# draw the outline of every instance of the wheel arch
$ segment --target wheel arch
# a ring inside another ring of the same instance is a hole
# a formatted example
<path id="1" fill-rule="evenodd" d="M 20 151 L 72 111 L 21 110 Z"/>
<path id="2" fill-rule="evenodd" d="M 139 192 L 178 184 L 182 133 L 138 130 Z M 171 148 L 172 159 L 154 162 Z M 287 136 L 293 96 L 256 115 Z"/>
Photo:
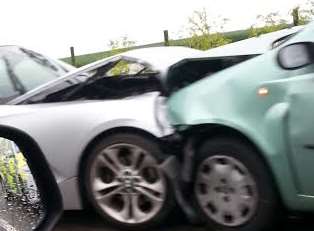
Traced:
<path id="1" fill-rule="evenodd" d="M 194 137 L 194 142 L 195 144 L 199 144 L 205 141 L 206 139 L 211 138 L 215 136 L 226 136 L 235 138 L 240 139 L 251 145 L 261 156 L 265 156 L 261 154 L 263 152 L 261 148 L 256 143 L 256 142 L 249 138 L 249 136 L 243 132 L 236 128 L 227 125 L 219 124 L 203 124 L 199 125 L 195 125 L 190 127 L 184 132 L 187 137 Z M 265 157 L 262 158 L 266 159 Z"/>

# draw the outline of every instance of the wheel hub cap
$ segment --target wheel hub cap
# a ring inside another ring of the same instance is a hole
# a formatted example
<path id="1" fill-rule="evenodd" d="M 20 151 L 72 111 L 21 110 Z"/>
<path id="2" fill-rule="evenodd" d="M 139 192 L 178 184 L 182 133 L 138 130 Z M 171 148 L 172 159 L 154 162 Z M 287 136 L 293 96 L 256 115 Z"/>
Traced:
<path id="1" fill-rule="evenodd" d="M 197 171 L 196 185 L 195 190 L 196 197 L 202 209 L 209 218 L 222 225 L 231 227 L 243 225 L 250 220 L 256 211 L 258 199 L 257 188 L 252 176 L 246 167 L 241 162 L 234 158 L 227 156 L 220 156 L 212 156 L 204 160 L 200 165 Z"/>
<path id="2" fill-rule="evenodd" d="M 122 172 L 121 176 L 117 177 L 117 180 L 121 182 L 123 188 L 130 191 L 131 192 L 135 192 L 136 184 L 136 183 L 140 182 L 142 177 L 135 172 L 130 169 L 129 169 L 122 171 Z"/>

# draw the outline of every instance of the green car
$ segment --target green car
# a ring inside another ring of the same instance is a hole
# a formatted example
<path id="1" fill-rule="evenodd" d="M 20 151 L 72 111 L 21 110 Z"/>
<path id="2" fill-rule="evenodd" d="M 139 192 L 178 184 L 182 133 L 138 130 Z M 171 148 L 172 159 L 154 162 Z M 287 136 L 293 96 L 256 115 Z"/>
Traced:
<path id="1" fill-rule="evenodd" d="M 277 42 L 275 48 L 264 54 L 207 77 L 173 93 L 169 98 L 168 103 L 170 120 L 185 139 L 185 150 L 183 158 L 183 181 L 193 184 L 193 198 L 200 216 L 204 218 L 214 230 L 262 230 L 274 225 L 275 217 L 285 208 L 291 211 L 314 211 L 314 23 L 311 23 L 301 31 Z"/>

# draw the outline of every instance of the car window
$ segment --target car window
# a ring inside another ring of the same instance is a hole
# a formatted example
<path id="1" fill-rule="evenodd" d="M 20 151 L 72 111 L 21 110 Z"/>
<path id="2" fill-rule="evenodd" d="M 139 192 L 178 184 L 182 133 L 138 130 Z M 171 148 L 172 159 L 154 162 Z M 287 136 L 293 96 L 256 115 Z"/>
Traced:
<path id="1" fill-rule="evenodd" d="M 0 59 L 0 97 L 2 98 L 6 98 L 11 96 L 17 94 L 17 93 L 14 89 L 10 79 L 9 73 L 7 69 L 7 66 L 4 60 L 2 59 Z"/>
<path id="2" fill-rule="evenodd" d="M 26 90 L 30 90 L 45 83 L 55 79 L 55 78 L 59 77 L 59 74 L 50 68 L 43 65 L 39 65 L 31 59 L 26 58 L 15 64 L 13 69 L 17 77 L 22 83 L 26 89 Z"/>
<path id="3" fill-rule="evenodd" d="M 37 87 L 43 84 L 53 80 L 65 74 L 66 74 L 66 70 L 60 67 L 59 65 L 39 54 L 25 49 L 13 46 L 8 46 L 6 47 L 0 47 L 0 99 L 2 103 L 7 101 L 13 98 Z"/>

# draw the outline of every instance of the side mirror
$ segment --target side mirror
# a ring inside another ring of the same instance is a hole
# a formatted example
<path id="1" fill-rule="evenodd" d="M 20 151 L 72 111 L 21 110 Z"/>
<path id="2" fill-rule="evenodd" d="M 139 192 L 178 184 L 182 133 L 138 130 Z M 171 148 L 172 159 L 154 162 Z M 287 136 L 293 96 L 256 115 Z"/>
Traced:
<path id="1" fill-rule="evenodd" d="M 61 195 L 54 177 L 45 158 L 37 144 L 26 134 L 14 129 L 0 126 L 0 231 L 4 230 L 21 231 L 51 231 L 59 219 L 63 210 Z"/>
<path id="2" fill-rule="evenodd" d="M 301 43 L 297 43 L 291 44 L 280 49 L 278 55 L 278 62 L 279 66 L 285 69 L 291 70 L 301 68 L 314 63 L 314 43 L 308 42 L 299 42 Z"/>

